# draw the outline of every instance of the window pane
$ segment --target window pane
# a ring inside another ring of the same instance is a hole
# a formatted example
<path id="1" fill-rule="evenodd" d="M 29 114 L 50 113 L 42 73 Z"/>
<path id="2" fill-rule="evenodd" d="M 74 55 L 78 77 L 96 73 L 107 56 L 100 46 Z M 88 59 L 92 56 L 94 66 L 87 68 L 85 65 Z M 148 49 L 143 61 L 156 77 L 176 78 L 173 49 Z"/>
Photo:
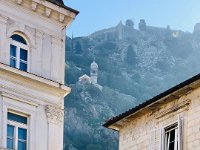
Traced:
<path id="1" fill-rule="evenodd" d="M 12 45 L 10 45 L 10 56 L 12 56 L 16 57 L 16 46 Z"/>
<path id="2" fill-rule="evenodd" d="M 27 118 L 22 116 L 21 116 L 8 112 L 8 120 L 10 120 L 15 121 L 20 123 L 27 124 Z"/>
<path id="3" fill-rule="evenodd" d="M 174 143 L 170 143 L 169 148 L 169 150 L 174 150 Z"/>
<path id="4" fill-rule="evenodd" d="M 26 61 L 27 61 L 27 50 L 21 49 L 20 50 L 20 59 Z"/>
<path id="5" fill-rule="evenodd" d="M 7 137 L 12 137 L 13 139 L 14 135 L 14 126 L 10 125 L 7 125 Z"/>
<path id="6" fill-rule="evenodd" d="M 24 44 L 27 45 L 27 43 L 24 38 L 16 34 L 15 34 L 11 36 L 12 39 L 16 41 Z"/>
<path id="7" fill-rule="evenodd" d="M 26 129 L 18 128 L 18 139 L 21 140 L 26 140 L 27 138 L 27 130 Z"/>
<path id="8" fill-rule="evenodd" d="M 13 139 L 11 139 L 7 138 L 7 148 L 10 149 L 14 149 L 14 143 Z"/>
<path id="9" fill-rule="evenodd" d="M 24 142 L 18 141 L 18 150 L 26 150 L 26 142 Z"/>
<path id="10" fill-rule="evenodd" d="M 175 139 L 175 129 L 171 131 L 170 134 L 171 134 L 170 138 L 170 142 L 174 141 Z"/>
<path id="11" fill-rule="evenodd" d="M 11 58 L 10 61 L 10 66 L 16 68 L 16 59 Z"/>
<path id="12" fill-rule="evenodd" d="M 27 71 L 27 64 L 26 64 L 22 62 L 20 62 L 20 66 L 19 69 L 25 71 Z"/>

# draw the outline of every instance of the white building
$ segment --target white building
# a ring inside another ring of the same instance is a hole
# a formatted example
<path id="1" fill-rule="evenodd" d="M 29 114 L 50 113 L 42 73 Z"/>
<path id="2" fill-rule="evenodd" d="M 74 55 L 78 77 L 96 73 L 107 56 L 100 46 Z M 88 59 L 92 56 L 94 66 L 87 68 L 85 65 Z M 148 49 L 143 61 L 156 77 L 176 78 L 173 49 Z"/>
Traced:
<path id="1" fill-rule="evenodd" d="M 88 75 L 84 74 L 83 76 L 79 77 L 79 83 L 82 84 L 91 84 L 91 79 Z"/>
<path id="2" fill-rule="evenodd" d="M 68 26 L 78 13 L 79 12 L 64 5 L 62 0 L 0 0 L 0 150 L 8 149 L 19 150 L 63 150 L 63 111 L 64 97 L 70 92 L 70 88 L 66 87 L 64 84 L 65 50 L 65 37 L 66 31 L 65 27 Z"/>

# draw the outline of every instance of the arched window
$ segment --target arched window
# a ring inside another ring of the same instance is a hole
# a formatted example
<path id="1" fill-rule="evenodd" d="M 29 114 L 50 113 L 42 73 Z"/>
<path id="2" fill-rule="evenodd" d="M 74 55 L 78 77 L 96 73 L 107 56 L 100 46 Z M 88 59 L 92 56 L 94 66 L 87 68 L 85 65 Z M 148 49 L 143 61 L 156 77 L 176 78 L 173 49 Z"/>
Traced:
<path id="1" fill-rule="evenodd" d="M 17 68 L 24 71 L 28 71 L 28 52 L 29 48 L 26 40 L 21 36 L 17 34 L 13 34 L 11 37 L 12 40 L 10 46 L 10 66 L 16 68 Z"/>

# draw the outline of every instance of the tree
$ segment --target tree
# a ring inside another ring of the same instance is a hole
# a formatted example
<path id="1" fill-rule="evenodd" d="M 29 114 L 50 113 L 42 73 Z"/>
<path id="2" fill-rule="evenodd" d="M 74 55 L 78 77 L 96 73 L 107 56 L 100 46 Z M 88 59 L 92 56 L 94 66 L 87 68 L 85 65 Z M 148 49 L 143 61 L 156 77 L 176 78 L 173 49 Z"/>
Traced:
<path id="1" fill-rule="evenodd" d="M 136 61 L 136 54 L 132 46 L 130 44 L 127 49 L 127 53 L 125 59 L 125 61 L 128 65 L 133 66 L 135 65 Z"/>
<path id="2" fill-rule="evenodd" d="M 99 145 L 97 145 L 91 144 L 87 146 L 86 150 L 102 150 L 102 147 Z"/>
<path id="3" fill-rule="evenodd" d="M 76 42 L 75 47 L 75 53 L 78 54 L 82 54 L 82 47 L 80 43 L 81 42 Z"/>

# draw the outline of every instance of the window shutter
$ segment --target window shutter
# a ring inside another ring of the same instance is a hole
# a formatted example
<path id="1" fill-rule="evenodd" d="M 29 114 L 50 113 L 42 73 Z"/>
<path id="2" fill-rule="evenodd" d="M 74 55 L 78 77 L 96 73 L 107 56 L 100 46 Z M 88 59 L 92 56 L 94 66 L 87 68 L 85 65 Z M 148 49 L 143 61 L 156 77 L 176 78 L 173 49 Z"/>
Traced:
<path id="1" fill-rule="evenodd" d="M 159 146 L 160 140 L 159 141 L 160 137 L 160 130 L 155 128 L 156 129 L 152 129 L 150 132 L 150 146 L 149 150 L 159 150 Z"/>
<path id="2" fill-rule="evenodd" d="M 184 126 L 183 122 L 184 124 L 183 119 L 183 118 L 179 116 L 178 117 L 178 150 L 183 150 L 183 124 Z"/>
<path id="3" fill-rule="evenodd" d="M 160 137 L 159 146 L 159 150 L 163 150 L 164 148 L 164 129 L 162 127 L 160 130 Z"/>

